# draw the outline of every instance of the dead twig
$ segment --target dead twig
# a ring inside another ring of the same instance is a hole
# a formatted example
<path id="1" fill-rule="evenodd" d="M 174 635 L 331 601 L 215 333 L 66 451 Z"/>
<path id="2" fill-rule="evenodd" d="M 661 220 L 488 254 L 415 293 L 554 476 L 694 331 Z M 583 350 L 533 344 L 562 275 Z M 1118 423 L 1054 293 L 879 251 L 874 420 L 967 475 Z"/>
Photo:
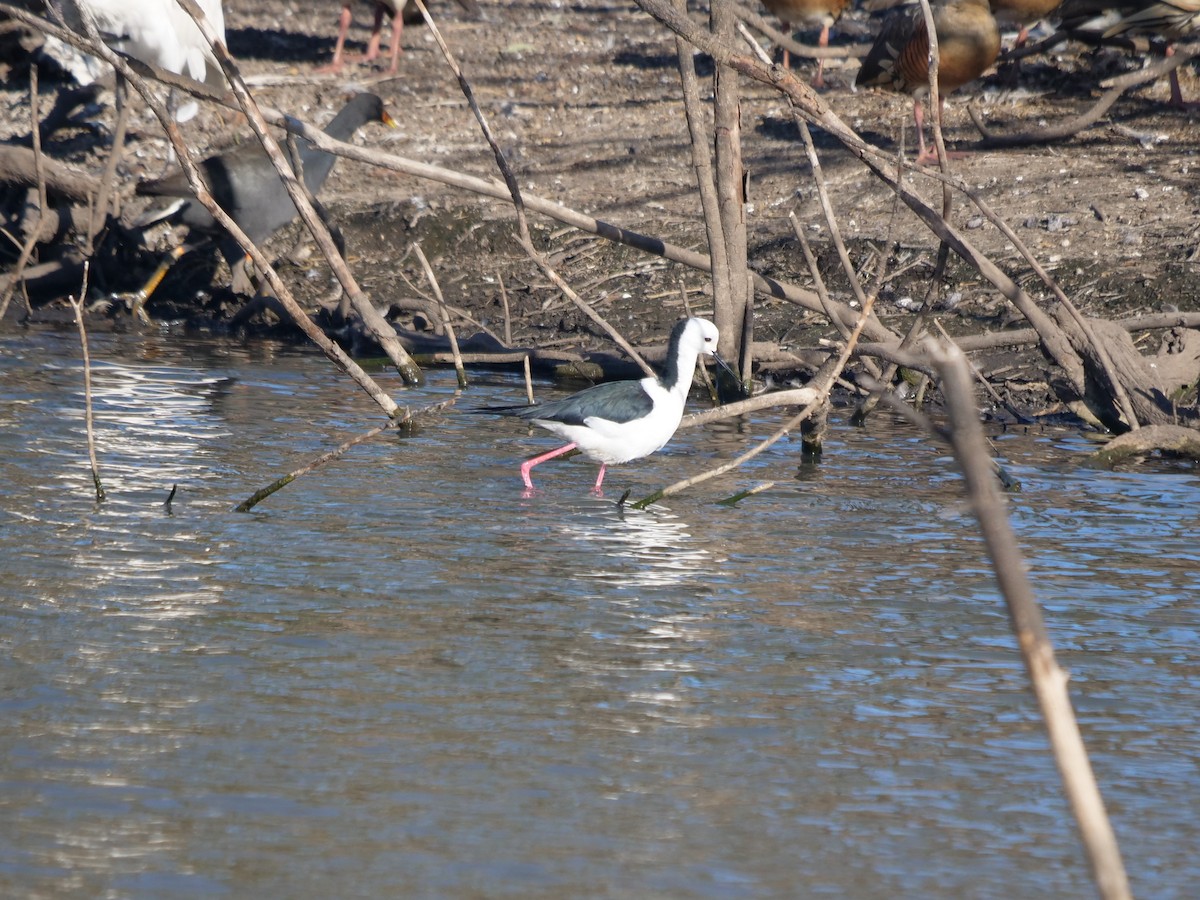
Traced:
<path id="1" fill-rule="evenodd" d="M 844 340 L 849 338 L 851 330 L 834 312 L 833 303 L 815 255 L 794 210 L 789 212 L 789 219 L 814 283 L 817 295 L 825 308 L 826 316 Z"/>
<path id="2" fill-rule="evenodd" d="M 1006 409 L 1020 422 L 1030 422 L 1029 418 L 1006 402 L 972 362 L 963 354 L 964 359 L 969 367 L 971 374 L 997 405 Z M 933 322 L 946 345 L 957 346 L 954 340 L 946 331 L 939 320 L 934 317 Z M 962 352 L 960 347 L 958 352 Z"/>
<path id="3" fill-rule="evenodd" d="M 365 433 L 347 441 L 330 451 L 277 479 L 269 485 L 257 491 L 244 501 L 234 508 L 234 512 L 248 512 L 260 502 L 293 482 L 298 478 L 308 474 L 327 463 L 343 456 L 347 451 L 387 430 L 408 422 L 417 416 L 426 415 L 447 408 L 456 402 L 457 396 L 413 411 L 406 408 L 384 424 L 371 429 Z"/>
<path id="4" fill-rule="evenodd" d="M 467 101 L 495 158 L 509 192 L 518 220 L 518 242 L 549 279 L 583 312 L 597 324 L 649 375 L 655 375 L 654 371 L 620 333 L 570 288 L 533 244 L 524 210 L 524 203 L 518 183 L 475 97 L 473 89 L 449 48 L 422 0 L 415 0 L 444 58 L 454 74 Z"/>
<path id="5" fill-rule="evenodd" d="M 729 360 L 738 360 L 735 368 L 744 384 L 749 384 L 752 373 L 753 306 L 754 290 L 749 275 L 746 219 L 745 214 L 745 173 L 742 161 L 740 79 L 738 71 L 717 59 L 713 77 L 713 174 L 715 178 L 716 204 L 725 251 L 725 279 L 720 283 L 714 278 L 714 321 L 720 331 L 720 352 Z M 736 32 L 737 18 L 730 3 L 714 3 L 709 6 L 710 31 L 732 46 Z"/>
<path id="6" fill-rule="evenodd" d="M 419 261 L 436 297 L 441 313 L 442 323 L 449 341 L 459 389 L 467 388 L 467 378 L 457 340 L 448 309 L 435 274 L 418 242 L 414 242 L 411 246 Z"/>
<path id="7" fill-rule="evenodd" d="M 825 59 L 834 58 L 838 59 L 855 58 L 866 56 L 870 48 L 869 44 L 855 44 L 844 46 L 822 47 L 803 44 L 774 27 L 759 14 L 739 4 L 736 10 L 738 17 L 748 25 L 762 34 L 777 46 L 788 50 L 792 56 L 816 59 Z"/>
<path id="8" fill-rule="evenodd" d="M 684 111 L 689 135 L 691 159 L 697 185 L 710 260 L 709 268 L 714 298 L 714 313 L 721 301 L 716 298 L 728 298 L 732 293 L 727 243 L 710 152 L 713 142 L 707 124 L 707 105 L 701 101 L 697 74 L 691 45 L 678 35 L 675 42 Z M 722 353 L 728 354 L 733 345 L 726 337 L 722 328 Z M 676 9 L 686 11 L 686 0 L 674 0 Z"/>
<path id="9" fill-rule="evenodd" d="M 767 393 L 684 416 L 679 427 L 683 429 L 702 426 L 713 422 L 745 415 L 763 410 L 785 406 L 806 406 L 818 399 L 818 389 L 813 387 L 802 387 Z"/>
<path id="10" fill-rule="evenodd" d="M 501 296 L 504 326 L 503 330 L 504 340 L 504 346 L 512 346 L 512 333 L 509 300 L 506 288 L 503 279 L 502 275 L 498 270 L 497 275 L 497 280 Z"/>
<path id="11" fill-rule="evenodd" d="M 979 145 L 983 149 L 1007 148 L 1043 144 L 1067 139 L 1093 126 L 1102 119 L 1127 88 L 1120 87 L 1108 90 L 1089 109 L 1069 119 L 1061 120 L 1054 125 L 1044 129 L 1003 134 L 990 129 L 983 121 L 974 104 L 968 104 L 968 114 L 983 138 Z"/>
<path id="12" fill-rule="evenodd" d="M 89 265 L 86 260 L 83 265 L 83 278 L 78 299 L 72 296 L 68 298 L 72 306 L 81 344 L 85 393 L 85 426 L 87 447 L 96 500 L 101 503 L 107 498 L 102 483 L 96 454 L 90 362 L 90 356 L 83 312 L 83 307 L 87 293 Z"/>
<path id="13" fill-rule="evenodd" d="M 1093 877 L 1102 898 L 1121 900 L 1132 897 L 1117 841 L 1107 814 L 1070 701 L 1067 674 L 1058 666 L 1023 558 L 995 482 L 993 467 L 971 390 L 971 379 L 963 354 L 954 347 L 944 345 L 932 352 L 940 373 L 951 421 L 950 439 L 966 484 L 967 494 L 981 530 L 1001 592 L 1008 607 L 1012 627 L 1042 713 L 1061 778 L 1091 864 Z"/>

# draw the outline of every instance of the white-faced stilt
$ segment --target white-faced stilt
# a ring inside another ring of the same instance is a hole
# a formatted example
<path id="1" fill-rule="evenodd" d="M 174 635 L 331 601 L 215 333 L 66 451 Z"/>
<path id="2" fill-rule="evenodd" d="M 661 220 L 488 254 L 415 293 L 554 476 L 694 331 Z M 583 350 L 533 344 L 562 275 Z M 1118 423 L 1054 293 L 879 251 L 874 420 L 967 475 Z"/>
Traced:
<path id="1" fill-rule="evenodd" d="M 679 321 L 672 330 L 663 375 L 636 380 L 602 383 L 560 400 L 533 406 L 501 408 L 493 410 L 525 419 L 570 441 L 564 446 L 526 461 L 520 466 L 527 497 L 532 491 L 531 469 L 536 465 L 576 449 L 601 466 L 592 492 L 599 496 L 607 466 L 624 463 L 650 455 L 665 446 L 678 428 L 695 370 L 697 359 L 703 355 L 717 357 L 718 329 L 709 321 L 699 317 Z"/>

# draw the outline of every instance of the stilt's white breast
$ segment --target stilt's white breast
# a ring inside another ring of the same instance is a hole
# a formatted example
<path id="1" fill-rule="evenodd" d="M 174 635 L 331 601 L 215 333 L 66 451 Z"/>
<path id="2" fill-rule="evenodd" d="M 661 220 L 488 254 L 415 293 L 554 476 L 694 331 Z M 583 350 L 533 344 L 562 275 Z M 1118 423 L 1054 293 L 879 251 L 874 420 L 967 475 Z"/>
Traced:
<path id="1" fill-rule="evenodd" d="M 679 426 L 684 408 L 684 397 L 677 392 L 664 390 L 654 378 L 644 378 L 639 383 L 655 403 L 654 408 L 650 415 L 627 422 L 616 422 L 596 416 L 587 417 L 583 426 L 544 420 L 535 420 L 537 424 L 575 443 L 583 454 L 593 461 L 610 465 L 625 463 L 654 453 L 667 444 Z"/>

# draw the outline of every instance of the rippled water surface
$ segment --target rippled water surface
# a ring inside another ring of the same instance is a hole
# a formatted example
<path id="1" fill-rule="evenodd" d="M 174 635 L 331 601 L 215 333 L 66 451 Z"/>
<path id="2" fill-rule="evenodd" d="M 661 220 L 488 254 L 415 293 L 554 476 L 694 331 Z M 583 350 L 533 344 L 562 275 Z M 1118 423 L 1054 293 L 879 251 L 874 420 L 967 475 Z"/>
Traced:
<path id="1" fill-rule="evenodd" d="M 0 337 L 0 887 L 7 896 L 1068 897 L 1094 893 L 999 598 L 947 454 L 892 420 L 853 430 L 838 416 L 821 465 L 800 468 L 795 445 L 781 444 L 742 471 L 644 512 L 618 511 L 613 500 L 630 487 L 636 496 L 705 468 L 773 429 L 768 416 L 734 428 L 683 431 L 661 455 L 609 472 L 607 499 L 589 497 L 595 467 L 581 460 L 550 462 L 534 470 L 540 493 L 522 500 L 517 464 L 554 442 L 514 421 L 466 414 L 467 408 L 521 400 L 518 380 L 483 377 L 454 408 L 361 446 L 241 515 L 231 509 L 260 487 L 379 421 L 376 410 L 315 353 L 263 345 L 107 336 L 93 338 L 98 455 L 109 500 L 97 505 L 90 490 L 77 337 L 53 333 Z M 1099 474 L 1081 465 L 1089 445 L 1074 433 L 1041 431 L 995 435 L 996 449 L 1024 485 L 1011 507 L 1139 897 L 1188 897 L 1200 881 L 1200 760 L 1196 513 L 1200 483 L 1188 467 Z M 405 393 L 385 371 L 379 377 L 401 401 L 420 406 L 452 395 L 452 372 Z M 766 479 L 777 486 L 730 509 L 713 502 Z"/>

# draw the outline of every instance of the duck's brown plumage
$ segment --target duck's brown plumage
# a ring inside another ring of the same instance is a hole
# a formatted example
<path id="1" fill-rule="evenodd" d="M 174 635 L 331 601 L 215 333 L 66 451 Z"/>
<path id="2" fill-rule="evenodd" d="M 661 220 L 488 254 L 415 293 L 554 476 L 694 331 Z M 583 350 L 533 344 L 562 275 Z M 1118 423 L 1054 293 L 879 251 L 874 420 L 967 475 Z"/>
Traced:
<path id="1" fill-rule="evenodd" d="M 925 146 L 920 97 L 929 91 L 929 41 L 922 8 L 900 8 L 886 19 L 856 78 L 856 84 L 880 86 L 914 95 L 914 111 L 920 148 L 919 162 L 924 162 L 930 159 Z M 939 49 L 938 85 L 941 97 L 982 75 L 996 60 L 1000 47 L 999 29 L 986 0 L 949 0 L 932 8 Z"/>
<path id="2" fill-rule="evenodd" d="M 1048 17 L 1062 4 L 1063 0 L 989 0 L 989 4 L 994 17 L 1002 24 L 1015 24 L 1024 28 Z"/>
<path id="3" fill-rule="evenodd" d="M 978 77 L 994 63 L 1000 48 L 999 29 L 986 0 L 950 0 L 934 7 L 934 21 L 938 36 L 939 54 L 938 86 L 941 92 L 948 93 Z M 928 64 L 929 42 L 921 7 L 899 9 L 886 19 L 880 33 L 863 62 L 856 80 L 857 85 L 883 86 L 907 93 L 918 94 L 928 87 Z"/>

